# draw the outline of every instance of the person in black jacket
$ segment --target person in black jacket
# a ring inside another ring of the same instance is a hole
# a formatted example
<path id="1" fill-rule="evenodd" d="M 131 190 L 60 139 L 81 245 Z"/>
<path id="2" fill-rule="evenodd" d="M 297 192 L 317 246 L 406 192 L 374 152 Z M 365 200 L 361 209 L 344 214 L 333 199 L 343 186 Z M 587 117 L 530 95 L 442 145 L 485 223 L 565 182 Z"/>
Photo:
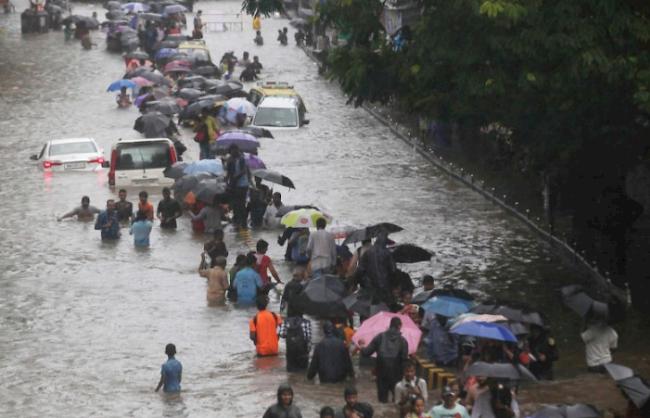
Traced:
<path id="1" fill-rule="evenodd" d="M 317 373 L 321 383 L 334 383 L 342 381 L 348 376 L 354 377 L 354 371 L 349 352 L 345 345 L 344 341 L 337 337 L 334 332 L 334 327 L 332 323 L 328 321 L 323 326 L 324 338 L 316 345 L 308 371 L 307 377 L 310 381 Z"/>
<path id="2" fill-rule="evenodd" d="M 377 353 L 376 365 L 377 375 L 376 381 L 378 396 L 378 400 L 382 403 L 388 403 L 388 394 L 392 393 L 394 399 L 394 387 L 401 379 L 405 363 L 408 358 L 408 344 L 400 332 L 402 324 L 400 318 L 396 317 L 391 319 L 390 325 L 388 330 L 378 335 L 366 346 L 364 341 L 359 341 L 361 352 L 363 356 L 370 356 L 374 353 Z"/>
<path id="3" fill-rule="evenodd" d="M 262 418 L 302 418 L 299 408 L 293 405 L 293 396 L 294 398 L 293 390 L 289 384 L 282 384 L 278 387 L 277 396 L 277 403 L 269 407 L 264 414 Z"/>
<path id="4" fill-rule="evenodd" d="M 303 282 L 305 275 L 305 268 L 301 266 L 296 266 L 293 270 L 292 280 L 287 283 L 284 288 L 281 300 L 280 309 L 284 311 L 286 307 L 288 317 L 302 315 L 302 311 L 295 306 L 294 299 L 304 290 Z"/>

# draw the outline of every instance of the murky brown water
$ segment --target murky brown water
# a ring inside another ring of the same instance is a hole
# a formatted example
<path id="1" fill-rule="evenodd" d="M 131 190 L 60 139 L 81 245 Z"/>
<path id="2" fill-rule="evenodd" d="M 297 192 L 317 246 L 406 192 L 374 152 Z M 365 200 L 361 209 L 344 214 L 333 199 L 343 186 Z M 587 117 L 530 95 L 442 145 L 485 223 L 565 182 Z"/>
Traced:
<path id="1" fill-rule="evenodd" d="M 92 33 L 98 47 L 86 52 L 75 42 L 65 43 L 61 32 L 21 36 L 18 15 L 0 16 L 0 152 L 4 156 L 0 169 L 0 211 L 0 368 L 3 383 L 0 392 L 0 416 L 258 416 L 274 401 L 277 384 L 288 379 L 294 384 L 304 416 L 314 416 L 321 405 L 340 405 L 343 385 L 323 386 L 307 383 L 302 375 L 286 376 L 283 359 L 256 359 L 247 333 L 247 321 L 255 312 L 232 307 L 212 308 L 205 306 L 205 282 L 195 274 L 203 239 L 193 235 L 187 218 L 171 234 L 155 227 L 149 251 L 135 251 L 128 235 L 116 244 L 103 244 L 90 223 L 56 222 L 56 217 L 76 205 L 84 193 L 99 207 L 110 195 L 104 172 L 45 176 L 29 159 L 47 138 L 93 136 L 107 151 L 116 139 L 137 136 L 131 129 L 137 111 L 116 109 L 112 94 L 105 92 L 106 86 L 124 73 L 120 56 L 106 52 L 102 33 Z M 294 179 L 297 191 L 282 190 L 286 203 L 314 203 L 324 208 L 342 224 L 360 225 L 383 221 L 397 222 L 407 230 L 394 238 L 419 244 L 437 252 L 433 262 L 406 267 L 416 278 L 427 271 L 440 279 L 487 295 L 525 299 L 548 315 L 560 339 L 565 375 L 582 367 L 582 348 L 574 337 L 580 321 L 561 307 L 554 289 L 580 278 L 525 227 L 479 196 L 439 173 L 364 111 L 348 107 L 337 87 L 316 76 L 316 66 L 297 48 L 276 46 L 277 29 L 288 24 L 285 19 L 264 20 L 265 47 L 254 47 L 250 19 L 245 19 L 244 32 L 210 33 L 206 37 L 215 62 L 228 49 L 260 56 L 266 78 L 292 82 L 304 97 L 312 124 L 298 131 L 279 132 L 274 140 L 264 140 L 261 156 L 269 165 Z M 166 342 L 175 342 L 185 371 L 182 398 L 169 400 L 153 393 Z M 268 240 L 283 277 L 290 277 L 272 232 L 253 233 Z M 200 8 L 239 11 L 239 2 L 201 2 Z M 231 234 L 226 238 L 233 257 L 246 246 Z M 372 402 L 376 398 L 365 373 L 361 388 Z M 89 14 L 99 6 L 75 6 L 75 12 Z M 186 132 L 191 158 L 199 154 Z M 160 199 L 159 191 L 152 191 L 154 203 Z"/>

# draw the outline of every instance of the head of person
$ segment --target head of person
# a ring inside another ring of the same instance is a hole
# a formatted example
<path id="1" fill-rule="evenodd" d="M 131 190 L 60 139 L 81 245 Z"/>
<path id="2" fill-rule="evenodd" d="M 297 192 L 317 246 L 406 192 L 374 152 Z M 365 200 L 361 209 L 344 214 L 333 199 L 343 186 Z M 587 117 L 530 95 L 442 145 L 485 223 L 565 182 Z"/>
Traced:
<path id="1" fill-rule="evenodd" d="M 334 409 L 328 406 L 324 406 L 323 409 L 322 407 L 319 414 L 320 418 L 334 418 L 335 416 Z"/>
<path id="2" fill-rule="evenodd" d="M 261 31 L 259 30 L 257 30 L 256 33 L 257 36 L 261 36 Z"/>
<path id="3" fill-rule="evenodd" d="M 199 16 L 202 15 L 202 10 L 198 10 L 196 14 Z"/>
<path id="4" fill-rule="evenodd" d="M 389 328 L 395 330 L 399 331 L 400 330 L 402 326 L 402 322 L 400 318 L 396 317 L 393 317 L 390 322 Z"/>
<path id="5" fill-rule="evenodd" d="M 353 408 L 356 403 L 357 405 L 358 399 L 358 392 L 356 388 L 354 387 L 346 387 L 344 390 L 344 399 L 346 403 L 346 407 Z"/>
<path id="6" fill-rule="evenodd" d="M 162 190 L 162 194 L 164 199 L 167 200 L 169 200 L 171 196 L 171 192 L 169 188 L 168 187 L 164 187 Z"/>
<path id="7" fill-rule="evenodd" d="M 409 360 L 405 362 L 405 363 L 403 371 L 403 375 L 404 379 L 408 381 L 412 381 L 416 376 L 416 367 L 414 363 L 410 360 Z"/>
<path id="8" fill-rule="evenodd" d="M 165 350 L 165 354 L 170 358 L 175 356 L 176 352 L 176 348 L 174 344 L 170 343 L 166 345 Z"/>
<path id="9" fill-rule="evenodd" d="M 222 229 L 216 229 L 213 236 L 215 241 L 223 241 L 224 237 L 224 233 Z"/>
<path id="10" fill-rule="evenodd" d="M 81 206 L 84 208 L 88 208 L 90 204 L 90 200 L 88 196 L 83 196 L 81 199 Z"/>
<path id="11" fill-rule="evenodd" d="M 304 266 L 295 266 L 292 272 L 292 280 L 300 282 L 304 280 L 306 274 L 306 270 Z"/>
<path id="12" fill-rule="evenodd" d="M 258 295 L 256 299 L 256 306 L 259 311 L 264 310 L 268 307 L 269 300 L 267 295 Z"/>
<path id="13" fill-rule="evenodd" d="M 253 62 L 259 63 L 257 62 L 259 62 L 259 58 L 258 56 L 254 56 L 253 58 Z M 260 31 L 257 31 L 258 35 L 260 34 Z"/>
<path id="14" fill-rule="evenodd" d="M 115 201 L 112 199 L 108 199 L 106 203 L 106 208 L 108 212 L 113 212 L 111 211 L 115 210 Z"/>
<path id="15" fill-rule="evenodd" d="M 234 144 L 229 147 L 229 153 L 231 156 L 236 158 L 240 156 L 240 152 L 239 147 L 235 144 Z"/>
<path id="16" fill-rule="evenodd" d="M 282 33 L 286 33 L 284 34 L 288 33 L 288 28 L 286 27 L 284 27 L 282 31 L 284 32 Z"/>
<path id="17" fill-rule="evenodd" d="M 125 87 L 121 87 L 120 91 L 122 95 L 126 94 L 127 92 L 127 88 Z"/>
<path id="18" fill-rule="evenodd" d="M 424 413 L 425 409 L 425 402 L 422 396 L 420 395 L 416 395 L 411 402 L 411 406 L 412 412 L 418 416 L 420 416 L 420 414 Z"/>
<path id="19" fill-rule="evenodd" d="M 264 254 L 266 254 L 267 250 L 268 250 L 269 244 L 268 242 L 262 239 L 261 239 L 257 241 L 256 247 L 257 253 Z"/>
<path id="20" fill-rule="evenodd" d="M 256 266 L 257 260 L 255 253 L 256 252 L 249 252 L 246 256 L 246 266 L 249 267 L 253 268 Z"/>
<path id="21" fill-rule="evenodd" d="M 274 206 L 279 207 L 282 205 L 282 196 L 280 192 L 274 192 L 272 196 L 272 202 Z"/>
<path id="22" fill-rule="evenodd" d="M 125 201 L 126 197 L 127 197 L 127 193 L 125 189 L 120 189 L 118 193 L 119 200 L 121 201 Z"/>
<path id="23" fill-rule="evenodd" d="M 318 230 L 322 230 L 326 228 L 327 222 L 325 218 L 321 217 L 316 221 L 316 226 Z"/>
<path id="24" fill-rule="evenodd" d="M 244 60 L 248 60 L 249 58 L 249 53 L 246 51 L 244 51 L 243 54 L 243 58 Z"/>
<path id="25" fill-rule="evenodd" d="M 434 289 L 434 278 L 430 275 L 424 275 L 422 279 L 422 284 L 425 292 L 426 291 L 430 291 Z"/>
<path id="26" fill-rule="evenodd" d="M 238 254 L 235 261 L 235 266 L 242 268 L 245 266 L 246 266 L 247 260 L 247 256 L 244 254 Z"/>
<path id="27" fill-rule="evenodd" d="M 402 303 L 406 305 L 410 305 L 412 301 L 413 297 L 413 295 L 412 291 L 408 289 L 405 289 L 401 291 L 401 299 Z"/>
<path id="28" fill-rule="evenodd" d="M 446 409 L 451 409 L 455 406 L 456 402 L 456 394 L 453 389 L 449 386 L 445 386 L 442 392 L 442 400 L 444 405 Z"/>
<path id="29" fill-rule="evenodd" d="M 335 329 L 334 324 L 330 321 L 328 320 L 324 322 L 322 327 L 323 331 L 323 334 L 326 336 L 332 336 L 334 333 Z"/>
<path id="30" fill-rule="evenodd" d="M 218 267 L 225 270 L 225 268 L 227 264 L 227 260 L 226 258 L 222 256 L 219 256 L 212 259 L 211 263 L 212 267 Z"/>
<path id="31" fill-rule="evenodd" d="M 146 212 L 139 210 L 136 212 L 135 220 L 136 222 L 140 221 L 144 221 L 147 220 Z"/>
<path id="32" fill-rule="evenodd" d="M 278 404 L 287 407 L 291 405 L 293 401 L 293 397 L 294 395 L 292 387 L 288 384 L 282 384 L 278 387 L 277 396 L 278 400 Z"/>
<path id="33" fill-rule="evenodd" d="M 142 203 L 146 203 L 148 199 L 148 193 L 145 191 L 141 191 L 139 194 L 139 201 Z"/>

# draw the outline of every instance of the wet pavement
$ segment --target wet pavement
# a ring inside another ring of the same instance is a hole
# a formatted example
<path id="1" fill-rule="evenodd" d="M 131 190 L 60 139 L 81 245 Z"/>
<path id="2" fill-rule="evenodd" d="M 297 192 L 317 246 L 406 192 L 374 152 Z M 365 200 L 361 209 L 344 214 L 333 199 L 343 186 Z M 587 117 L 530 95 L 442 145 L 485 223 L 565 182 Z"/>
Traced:
<path id="1" fill-rule="evenodd" d="M 313 385 L 300 375 L 286 376 L 283 358 L 257 359 L 248 337 L 247 322 L 255 310 L 206 306 L 204 280 L 195 274 L 204 237 L 194 235 L 186 216 L 175 233 L 154 228 L 150 250 L 136 251 L 127 232 L 118 243 L 102 243 L 92 225 L 73 221 L 57 222 L 55 217 L 76 206 L 85 193 L 98 208 L 115 193 L 107 187 L 106 173 L 45 174 L 29 158 L 49 138 L 90 136 L 107 151 L 117 139 L 139 137 L 131 128 L 138 111 L 116 109 L 114 95 L 104 92 L 109 83 L 120 78 L 125 70 L 120 56 L 106 52 L 103 33 L 91 33 L 97 47 L 85 52 L 77 42 L 64 42 L 63 32 L 21 36 L 18 15 L 0 16 L 0 124 L 1 132 L 0 198 L 3 202 L 0 223 L 0 367 L 4 387 L 0 393 L 0 416 L 101 416 L 259 416 L 275 399 L 276 385 L 288 379 L 294 386 L 304 416 L 314 416 L 321 405 L 340 405 L 343 385 Z M 528 229 L 480 196 L 440 173 L 364 111 L 347 106 L 337 86 L 317 76 L 317 67 L 297 46 L 280 47 L 275 40 L 278 29 L 289 24 L 285 19 L 263 19 L 264 47 L 254 46 L 250 18 L 244 17 L 244 32 L 207 33 L 206 39 L 215 63 L 228 49 L 240 56 L 244 49 L 261 58 L 265 79 L 292 82 L 306 103 L 311 124 L 297 131 L 284 131 L 264 141 L 260 154 L 268 166 L 292 178 L 297 187 L 295 192 L 280 188 L 286 204 L 314 203 L 334 216 L 339 225 L 363 225 L 383 221 L 395 222 L 406 229 L 393 239 L 418 244 L 436 252 L 431 263 L 404 266 L 415 278 L 430 272 L 442 283 L 464 287 L 477 294 L 524 300 L 546 313 L 558 337 L 562 357 L 560 374 L 573 374 L 582 367 L 582 346 L 576 340 L 580 320 L 560 306 L 555 288 L 581 280 L 580 275 Z M 175 342 L 184 368 L 183 392 L 179 399 L 153 394 L 167 342 Z M 270 251 L 284 279 L 290 279 L 289 267 L 281 261 L 284 249 L 275 245 L 275 231 L 253 232 L 254 240 L 263 237 L 272 244 Z M 237 1 L 199 3 L 200 9 L 238 12 L 241 6 Z M 246 251 L 246 245 L 230 232 L 226 238 L 232 261 L 237 253 Z M 373 387 L 365 370 L 361 393 L 375 404 Z M 197 158 L 198 152 L 188 130 L 183 134 L 189 158 Z M 74 5 L 74 12 L 89 15 L 101 7 Z M 154 204 L 161 198 L 158 190 L 149 190 Z M 135 201 L 138 190 L 129 190 L 130 199 Z M 272 293 L 274 309 L 280 296 Z M 26 2 L 17 2 L 20 11 Z"/>

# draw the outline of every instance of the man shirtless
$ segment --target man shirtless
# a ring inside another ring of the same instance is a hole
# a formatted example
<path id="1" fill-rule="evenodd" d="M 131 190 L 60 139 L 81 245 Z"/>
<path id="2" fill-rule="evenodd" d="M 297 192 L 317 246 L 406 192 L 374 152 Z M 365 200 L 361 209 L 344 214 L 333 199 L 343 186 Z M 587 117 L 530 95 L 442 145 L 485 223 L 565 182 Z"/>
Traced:
<path id="1" fill-rule="evenodd" d="M 212 268 L 207 268 L 205 253 L 202 253 L 201 263 L 198 270 L 199 276 L 207 278 L 207 301 L 212 304 L 223 303 L 225 300 L 225 293 L 229 286 L 227 276 L 225 269 L 227 261 L 225 257 L 220 256 L 215 258 L 212 263 Z"/>
<path id="2" fill-rule="evenodd" d="M 83 196 L 81 200 L 81 206 L 77 207 L 69 212 L 57 218 L 57 221 L 60 221 L 64 219 L 69 218 L 76 216 L 78 221 L 93 221 L 95 214 L 99 214 L 100 210 L 94 206 L 90 206 L 90 200 L 88 196 Z"/>

